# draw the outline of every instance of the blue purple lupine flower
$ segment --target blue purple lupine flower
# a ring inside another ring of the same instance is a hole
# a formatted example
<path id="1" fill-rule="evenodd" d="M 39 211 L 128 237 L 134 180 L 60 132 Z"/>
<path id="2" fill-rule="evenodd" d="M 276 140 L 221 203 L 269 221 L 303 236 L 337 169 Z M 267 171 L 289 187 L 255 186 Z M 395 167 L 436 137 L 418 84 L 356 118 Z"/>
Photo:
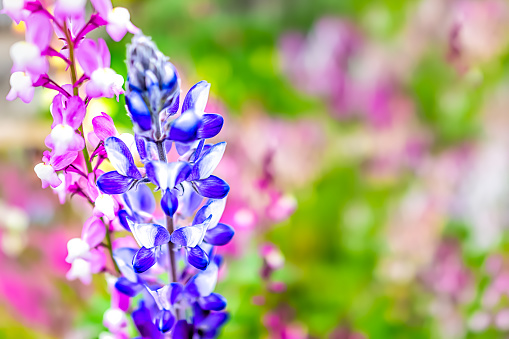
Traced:
<path id="1" fill-rule="evenodd" d="M 214 292 L 222 259 L 215 251 L 215 247 L 226 245 L 234 235 L 233 227 L 220 222 L 230 188 L 226 182 L 213 174 L 225 151 L 226 143 L 209 144 L 206 140 L 218 135 L 223 125 L 222 115 L 205 112 L 210 86 L 206 81 L 199 82 L 190 89 L 180 105 L 180 82 L 176 68 L 157 48 L 155 44 L 131 23 L 129 12 L 124 8 L 113 8 L 109 0 L 92 0 L 93 11 L 87 18 L 86 1 L 57 0 L 53 11 L 49 11 L 44 1 L 4 1 L 4 12 L 16 22 L 24 21 L 26 25 L 26 41 L 15 43 L 11 49 L 13 65 L 8 101 L 18 98 L 25 102 L 31 102 L 37 87 L 45 87 L 56 91 L 50 110 L 53 117 L 52 130 L 44 142 L 50 150 L 44 152 L 42 162 L 34 168 L 44 188 L 50 186 L 64 203 L 67 197 L 80 196 L 93 206 L 92 215 L 85 221 L 81 237 L 69 240 L 67 261 L 72 265 L 66 277 L 90 284 L 92 273 L 105 273 L 112 299 L 111 308 L 104 313 L 104 324 L 114 338 L 129 338 L 126 315 L 130 309 L 130 298 L 137 296 L 137 304 L 131 316 L 142 338 L 160 338 L 170 333 L 173 338 L 214 338 L 228 318 L 225 298 Z M 104 112 L 91 119 L 93 130 L 86 134 L 83 125 L 89 103 L 96 98 L 118 98 L 125 93 L 126 108 L 133 123 L 134 135 L 118 132 L 111 117 Z M 128 81 L 124 92 L 124 79 L 110 68 L 110 54 L 104 39 L 87 39 L 86 34 L 103 26 L 113 40 L 119 41 L 129 32 L 135 34 L 127 52 Z M 71 83 L 60 84 L 51 78 L 48 57 L 61 58 L 68 67 Z M 180 156 L 177 161 L 168 162 L 167 155 L 173 146 Z M 114 170 L 105 173 L 100 166 L 107 159 Z M 62 48 L 51 47 L 55 37 L 65 42 Z M 130 231 L 132 236 L 120 237 L 115 231 Z M 160 211 L 153 193 L 160 190 Z M 164 272 L 168 272 L 168 279 L 162 278 Z"/>

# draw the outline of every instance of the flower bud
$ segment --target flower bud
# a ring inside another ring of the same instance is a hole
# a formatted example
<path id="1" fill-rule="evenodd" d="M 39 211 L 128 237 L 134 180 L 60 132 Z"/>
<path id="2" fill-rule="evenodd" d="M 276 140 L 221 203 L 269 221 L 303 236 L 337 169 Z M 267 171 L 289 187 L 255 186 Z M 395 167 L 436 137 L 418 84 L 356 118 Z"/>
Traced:
<path id="1" fill-rule="evenodd" d="M 169 62 L 167 57 L 160 52 L 150 38 L 140 34 L 133 37 L 132 42 L 128 47 L 127 57 L 128 77 L 128 86 L 126 94 L 126 102 L 129 113 L 133 121 L 136 133 L 150 139 L 157 141 L 163 140 L 167 138 L 168 134 L 167 130 L 163 128 L 166 118 L 176 113 L 176 111 L 168 112 L 178 100 L 179 88 L 177 72 L 174 66 Z"/>

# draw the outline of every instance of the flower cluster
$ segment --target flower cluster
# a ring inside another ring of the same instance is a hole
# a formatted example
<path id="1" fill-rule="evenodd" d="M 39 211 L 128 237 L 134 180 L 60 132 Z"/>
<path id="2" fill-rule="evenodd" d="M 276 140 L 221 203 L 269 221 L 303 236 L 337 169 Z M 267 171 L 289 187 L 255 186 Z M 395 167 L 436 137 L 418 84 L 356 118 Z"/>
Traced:
<path id="1" fill-rule="evenodd" d="M 34 87 L 45 87 L 57 91 L 50 109 L 53 119 L 52 130 L 44 142 L 51 151 L 45 151 L 41 163 L 34 166 L 44 188 L 50 186 L 59 196 L 61 203 L 65 202 L 67 196 L 81 196 L 93 206 L 92 214 L 84 224 L 81 237 L 69 240 L 67 262 L 72 265 L 66 277 L 89 283 L 93 273 L 106 272 L 112 298 L 111 308 L 104 314 L 104 324 L 109 330 L 105 337 L 128 338 L 126 311 L 131 310 L 130 297 L 141 296 L 138 306 L 132 313 L 132 319 L 143 338 L 159 338 L 170 332 L 173 338 L 213 338 L 228 318 L 225 298 L 214 292 L 222 259 L 215 251 L 215 246 L 226 245 L 234 235 L 233 227 L 220 222 L 230 188 L 226 182 L 213 174 L 225 151 L 226 142 L 207 144 L 206 140 L 216 136 L 223 129 L 222 115 L 204 112 L 211 85 L 202 80 L 191 88 L 180 105 L 180 82 L 176 69 L 148 37 L 144 36 L 130 21 L 129 12 L 123 8 L 113 8 L 109 0 L 92 0 L 94 11 L 86 21 L 86 1 L 57 0 L 52 8 L 39 1 L 4 1 L 4 10 L 15 22 L 24 21 L 26 25 L 26 41 L 17 43 L 10 49 L 14 64 L 8 100 L 18 98 L 28 103 L 34 96 Z M 111 117 L 105 113 L 91 119 L 93 130 L 86 134 L 83 129 L 88 104 L 95 98 L 116 98 L 125 93 L 127 111 L 134 124 L 134 135 L 118 132 Z M 124 79 L 110 68 L 110 55 L 105 41 L 85 38 L 88 32 L 104 25 L 111 39 L 118 41 L 128 32 L 135 33 L 127 53 L 128 81 L 124 92 Z M 72 83 L 60 84 L 50 78 L 48 58 L 61 58 L 68 66 Z M 167 156 L 173 146 L 180 157 L 169 163 Z M 162 193 L 158 209 L 151 187 Z M 64 44 L 59 48 L 51 46 L 55 34 Z M 107 159 L 114 170 L 107 172 L 102 170 Z M 160 274 L 166 271 L 169 277 L 169 282 Z M 128 231 L 132 236 L 120 237 Z"/>

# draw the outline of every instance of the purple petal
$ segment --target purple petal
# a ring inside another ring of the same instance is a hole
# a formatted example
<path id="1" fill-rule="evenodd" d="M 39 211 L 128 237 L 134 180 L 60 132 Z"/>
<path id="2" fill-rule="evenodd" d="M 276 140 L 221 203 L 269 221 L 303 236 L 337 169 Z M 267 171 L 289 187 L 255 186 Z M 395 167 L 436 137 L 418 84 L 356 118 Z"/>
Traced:
<path id="1" fill-rule="evenodd" d="M 209 177 L 213 172 L 216 168 L 221 160 L 224 153 L 225 152 L 226 142 L 222 142 L 212 146 L 208 150 L 204 152 L 194 165 L 189 180 L 196 180 L 205 179 Z"/>
<path id="2" fill-rule="evenodd" d="M 179 320 L 175 325 L 172 335 L 172 339 L 190 339 L 192 334 L 192 327 L 185 321 L 187 320 Z"/>
<path id="3" fill-rule="evenodd" d="M 106 234 L 106 228 L 103 222 L 99 219 L 93 216 L 86 221 L 82 230 L 82 239 L 89 244 L 90 248 L 93 248 L 100 244 L 104 238 Z"/>
<path id="4" fill-rule="evenodd" d="M 128 231 L 130 232 L 131 231 L 128 220 L 129 220 L 132 222 L 134 221 L 130 220 L 130 217 L 127 211 L 125 210 L 121 210 L 118 212 L 118 216 L 120 224 Z"/>
<path id="5" fill-rule="evenodd" d="M 182 227 L 176 230 L 172 233 L 170 238 L 171 242 L 177 245 L 185 247 L 195 247 L 201 243 L 205 235 L 207 229 L 210 222 L 211 217 L 201 224 Z"/>
<path id="6" fill-rule="evenodd" d="M 157 327 L 153 322 L 151 317 L 150 310 L 145 306 L 142 301 L 139 308 L 132 313 L 132 319 L 141 335 L 142 338 L 146 338 L 157 339 L 161 338 L 162 336 Z"/>
<path id="7" fill-rule="evenodd" d="M 93 129 L 98 138 L 103 141 L 109 137 L 117 135 L 117 131 L 114 125 L 113 120 L 109 115 L 103 112 L 101 116 L 94 117 L 92 120 Z"/>
<path id="8" fill-rule="evenodd" d="M 97 179 L 97 186 L 103 193 L 108 194 L 121 194 L 127 192 L 131 186 L 134 181 L 134 179 L 124 176 L 115 171 L 111 171 L 103 174 Z"/>
<path id="9" fill-rule="evenodd" d="M 140 284 L 136 282 L 131 282 L 131 281 L 124 277 L 120 277 L 116 282 L 115 284 L 115 288 L 120 292 L 130 297 L 134 297 L 143 289 L 143 285 Z"/>
<path id="10" fill-rule="evenodd" d="M 155 248 L 148 249 L 142 246 L 136 253 L 133 259 L 132 264 L 135 272 L 139 274 L 144 272 L 151 268 L 156 262 L 155 252 Z"/>
<path id="11" fill-rule="evenodd" d="M 214 199 L 222 199 L 227 196 L 230 188 L 228 184 L 224 180 L 212 175 L 205 179 L 201 180 L 193 181 L 193 186 L 195 189 L 201 196 Z"/>
<path id="12" fill-rule="evenodd" d="M 147 141 L 142 137 L 137 134 L 135 134 L 135 140 L 137 149 L 140 156 L 141 161 L 144 162 L 146 161 L 148 157 L 147 148 Z"/>
<path id="13" fill-rule="evenodd" d="M 209 228 L 205 235 L 204 240 L 208 243 L 215 246 L 222 246 L 227 244 L 233 238 L 235 231 L 231 226 L 222 223 L 218 223 L 216 227 L 212 228 Z"/>
<path id="14" fill-rule="evenodd" d="M 200 306 L 203 310 L 212 311 L 219 311 L 223 310 L 226 306 L 227 304 L 227 300 L 221 295 L 216 293 L 212 293 L 209 295 L 204 297 L 198 298 L 198 302 Z"/>
<path id="15" fill-rule="evenodd" d="M 194 267 L 201 270 L 205 270 L 207 267 L 209 263 L 209 259 L 207 254 L 198 246 L 191 248 L 186 248 L 187 252 L 187 259 L 189 264 Z"/>
<path id="16" fill-rule="evenodd" d="M 201 81 L 192 86 L 188 92 L 184 100 L 182 107 L 182 112 L 185 112 L 189 110 L 193 110 L 199 113 L 205 112 L 204 111 L 207 103 L 210 90 L 210 84 L 205 81 Z"/>
<path id="17" fill-rule="evenodd" d="M 150 111 L 140 93 L 136 91 L 132 91 L 127 95 L 125 97 L 126 103 L 129 111 L 133 120 L 143 131 L 147 131 L 151 129 L 152 119 Z"/>
<path id="18" fill-rule="evenodd" d="M 151 248 L 165 244 L 170 241 L 170 235 L 165 227 L 161 225 L 155 224 L 131 224 L 131 230 L 135 238 L 139 245 L 147 248 Z"/>
<path id="19" fill-rule="evenodd" d="M 195 140 L 197 131 L 201 124 L 201 119 L 197 114 L 192 111 L 189 111 L 182 114 L 181 116 L 174 120 L 170 127 L 169 138 L 174 141 L 183 142 L 189 142 Z"/>
<path id="20" fill-rule="evenodd" d="M 105 148 L 108 154 L 108 158 L 115 169 L 122 175 L 139 180 L 143 178 L 142 177 L 134 162 L 134 160 L 130 151 L 123 141 L 116 137 L 109 137 L 105 142 Z"/>
<path id="21" fill-rule="evenodd" d="M 178 200 L 176 194 L 172 193 L 171 189 L 167 189 L 163 196 L 161 200 L 161 206 L 164 212 L 167 216 L 173 217 L 174 214 L 178 208 Z"/>
<path id="22" fill-rule="evenodd" d="M 30 14 L 30 16 L 26 19 L 26 41 L 34 44 L 38 47 L 40 51 L 44 51 L 49 45 L 52 37 L 53 29 L 52 25 L 48 17 L 41 12 Z"/>
<path id="23" fill-rule="evenodd" d="M 215 333 L 219 327 L 220 327 L 226 323 L 229 317 L 228 313 L 224 312 L 218 312 L 216 313 L 212 313 L 207 316 L 197 327 L 204 332 L 213 332 Z"/>
<path id="24" fill-rule="evenodd" d="M 175 318 L 171 311 L 164 309 L 159 313 L 157 317 L 156 322 L 160 331 L 164 333 L 168 332 L 173 326 L 175 322 Z"/>
<path id="25" fill-rule="evenodd" d="M 170 297 L 169 300 L 172 305 L 175 304 L 183 291 L 183 286 L 179 283 L 174 283 L 176 282 L 169 284 L 170 288 L 170 294 L 169 292 Z"/>
<path id="26" fill-rule="evenodd" d="M 212 138 L 218 134 L 221 130 L 224 124 L 224 120 L 222 116 L 218 114 L 204 114 L 202 117 L 202 123 L 197 131 L 197 138 L 204 139 Z"/>

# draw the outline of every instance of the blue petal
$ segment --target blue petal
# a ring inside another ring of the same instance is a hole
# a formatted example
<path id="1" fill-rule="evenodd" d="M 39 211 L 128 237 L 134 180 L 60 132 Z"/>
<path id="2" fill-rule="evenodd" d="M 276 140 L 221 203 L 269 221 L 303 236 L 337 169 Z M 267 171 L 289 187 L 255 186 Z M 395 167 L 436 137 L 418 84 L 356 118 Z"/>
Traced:
<path id="1" fill-rule="evenodd" d="M 163 309 L 159 314 L 158 314 L 156 322 L 160 331 L 164 333 L 168 332 L 173 326 L 175 322 L 175 318 L 171 311 Z"/>
<path id="2" fill-rule="evenodd" d="M 143 338 L 147 338 L 156 339 L 163 337 L 162 336 L 157 327 L 153 322 L 151 317 L 150 310 L 145 306 L 143 302 L 140 302 L 140 307 L 132 313 L 132 318 L 138 330 Z"/>
<path id="3" fill-rule="evenodd" d="M 124 277 L 120 277 L 116 282 L 115 284 L 115 288 L 120 292 L 130 297 L 134 297 L 143 289 L 143 285 L 131 281 Z"/>
<path id="4" fill-rule="evenodd" d="M 197 327 L 204 332 L 216 332 L 218 328 L 219 328 L 226 323 L 229 317 L 228 313 L 224 312 L 217 312 L 215 313 L 210 313 Z"/>
<path id="5" fill-rule="evenodd" d="M 132 261 L 136 253 L 136 249 L 130 248 L 125 247 L 123 248 L 118 248 L 113 251 L 113 257 L 123 276 L 127 278 L 131 282 L 135 283 L 139 280 L 136 275 L 132 266 Z"/>
<path id="6" fill-rule="evenodd" d="M 208 217 L 212 216 L 208 229 L 216 227 L 216 226 L 221 218 L 225 208 L 226 202 L 226 198 L 221 199 L 209 199 L 205 205 L 197 212 L 193 220 L 193 224 L 199 224 L 204 222 Z"/>
<path id="7" fill-rule="evenodd" d="M 195 151 L 193 155 L 192 160 L 193 162 L 200 158 L 200 157 L 204 150 L 205 143 L 205 139 L 201 139 L 196 147 Z"/>
<path id="8" fill-rule="evenodd" d="M 126 210 L 120 210 L 118 213 L 118 217 L 121 225 L 128 231 L 130 232 L 131 230 L 129 224 L 128 219 L 130 219 L 129 215 Z"/>
<path id="9" fill-rule="evenodd" d="M 170 297 L 170 302 L 172 305 L 175 304 L 179 297 L 183 291 L 183 287 L 182 284 L 174 282 L 172 283 L 170 283 L 170 290 L 171 288 Z"/>
<path id="10" fill-rule="evenodd" d="M 163 210 L 166 215 L 172 217 L 177 210 L 178 208 L 178 200 L 176 195 L 169 189 L 167 189 L 162 198 L 160 203 Z"/>
<path id="11" fill-rule="evenodd" d="M 202 117 L 202 122 L 200 126 L 197 131 L 197 138 L 202 139 L 206 139 L 211 138 L 217 135 L 221 130 L 224 124 L 224 120 L 222 116 L 218 114 L 204 114 Z"/>
<path id="12" fill-rule="evenodd" d="M 133 268 L 136 273 L 142 273 L 146 271 L 152 267 L 156 262 L 155 252 L 155 248 L 148 249 L 142 246 L 136 253 L 133 259 Z"/>
<path id="13" fill-rule="evenodd" d="M 143 131 L 147 131 L 151 129 L 151 116 L 150 111 L 145 102 L 141 94 L 137 91 L 132 91 L 127 95 L 125 97 L 127 106 L 133 120 Z"/>
<path id="14" fill-rule="evenodd" d="M 138 185 L 137 187 L 129 191 L 125 194 L 123 196 L 128 206 L 133 212 L 138 213 L 142 212 L 148 214 L 153 214 L 155 207 L 156 202 L 152 192 L 148 186 L 144 185 Z"/>
<path id="15" fill-rule="evenodd" d="M 200 158 L 196 161 L 193 167 L 189 180 L 194 180 L 205 179 L 209 177 L 217 167 L 221 160 L 225 151 L 226 142 L 220 142 L 222 143 L 215 144 L 202 154 Z"/>
<path id="16" fill-rule="evenodd" d="M 230 189 L 229 185 L 223 180 L 211 174 L 207 179 L 193 181 L 193 186 L 195 189 L 201 196 L 214 199 L 221 199 L 227 196 Z"/>
<path id="17" fill-rule="evenodd" d="M 192 329 L 191 325 L 188 324 L 186 320 L 179 320 L 175 325 L 172 335 L 172 339 L 190 339 L 192 334 Z"/>
<path id="18" fill-rule="evenodd" d="M 120 194 L 124 193 L 128 191 L 135 180 L 131 178 L 124 176 L 115 171 L 111 171 L 103 174 L 97 179 L 97 186 L 103 193 L 108 194 Z"/>
<path id="19" fill-rule="evenodd" d="M 173 188 L 179 184 L 183 181 L 187 179 L 191 171 L 191 168 L 188 163 L 184 162 L 177 162 L 167 163 L 160 161 L 151 161 L 145 165 L 147 176 L 151 181 L 153 183 L 159 187 L 164 191 L 169 188 Z"/>
<path id="20" fill-rule="evenodd" d="M 164 226 L 157 224 L 150 224 L 144 223 L 140 224 L 130 223 L 130 227 L 133 234 L 140 247 L 152 248 L 158 246 L 168 243 L 170 240 L 170 234 Z"/>
<path id="21" fill-rule="evenodd" d="M 209 259 L 206 253 L 198 246 L 191 248 L 186 248 L 188 256 L 187 257 L 188 263 L 192 266 L 196 268 L 201 270 L 205 270 L 207 267 L 209 263 Z"/>
<path id="22" fill-rule="evenodd" d="M 233 238 L 235 231 L 231 226 L 222 223 L 218 223 L 216 227 L 208 229 L 205 235 L 204 239 L 206 242 L 215 246 L 222 246 L 227 244 Z"/>
<path id="23" fill-rule="evenodd" d="M 203 240 L 206 231 L 210 222 L 211 217 L 210 217 L 201 224 L 182 227 L 176 230 L 171 234 L 170 241 L 175 244 L 185 247 L 194 247 L 200 244 Z"/>
<path id="24" fill-rule="evenodd" d="M 142 176 L 135 164 L 131 153 L 129 149 L 122 140 L 116 137 L 110 137 L 105 140 L 104 145 L 108 155 L 108 159 L 119 174 L 139 180 L 142 179 Z"/>
<path id="25" fill-rule="evenodd" d="M 204 112 L 207 103 L 210 90 L 210 84 L 205 81 L 201 81 L 192 86 L 186 95 L 182 107 L 182 112 L 185 112 L 189 110 L 194 110 L 199 113 Z"/>
<path id="26" fill-rule="evenodd" d="M 192 111 L 189 111 L 184 113 L 179 117 L 173 121 L 170 127 L 169 135 L 169 139 L 179 142 L 186 142 L 195 141 L 197 132 L 201 124 L 201 120 L 199 116 Z"/>
<path id="27" fill-rule="evenodd" d="M 227 304 L 227 300 L 221 295 L 216 293 L 212 293 L 208 296 L 202 297 L 198 300 L 198 302 L 200 306 L 203 310 L 214 311 L 219 311 L 223 310 L 226 306 Z"/>
<path id="28" fill-rule="evenodd" d="M 162 89 L 169 90 L 173 90 L 176 85 L 177 87 L 178 83 L 178 74 L 176 69 L 174 65 L 170 62 L 166 62 L 164 65 L 164 72 L 159 72 L 163 75 L 161 80 L 162 84 Z"/>

